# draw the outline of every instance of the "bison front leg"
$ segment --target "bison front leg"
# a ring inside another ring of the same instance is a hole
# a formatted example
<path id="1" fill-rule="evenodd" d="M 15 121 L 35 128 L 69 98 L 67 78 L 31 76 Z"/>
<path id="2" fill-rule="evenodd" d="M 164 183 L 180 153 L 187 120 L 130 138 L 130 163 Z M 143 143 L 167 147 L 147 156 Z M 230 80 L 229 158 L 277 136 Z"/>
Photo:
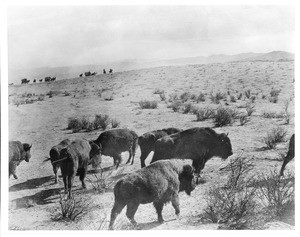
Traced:
<path id="1" fill-rule="evenodd" d="M 162 215 L 163 205 L 165 205 L 161 202 L 155 202 L 153 203 L 157 213 L 158 217 L 158 219 L 159 223 L 163 223 L 164 221 Z"/>
<path id="2" fill-rule="evenodd" d="M 112 158 L 114 158 L 114 164 L 116 167 L 117 170 L 122 160 L 122 158 L 120 154 L 119 154 L 117 155 L 116 155 Z"/>
<path id="3" fill-rule="evenodd" d="M 54 183 L 57 184 L 58 182 L 58 172 L 59 166 L 54 164 L 53 165 L 53 171 L 55 175 L 55 179 Z"/>
<path id="4" fill-rule="evenodd" d="M 9 179 L 12 174 L 14 178 L 17 179 L 18 179 L 18 176 L 16 174 L 17 162 L 9 162 Z"/>
<path id="5" fill-rule="evenodd" d="M 84 181 L 85 177 L 86 177 L 87 169 L 85 168 L 83 168 L 80 172 L 79 176 L 81 183 L 82 181 L 82 186 L 85 190 L 86 189 L 86 185 Z"/>
<path id="6" fill-rule="evenodd" d="M 180 210 L 179 205 L 180 207 L 178 194 L 174 194 L 173 199 L 171 200 L 173 208 L 175 209 L 175 213 L 177 217 L 178 218 L 179 218 Z"/>
<path id="7" fill-rule="evenodd" d="M 115 202 L 113 207 L 111 211 L 111 214 L 109 228 L 111 230 L 113 230 L 113 226 L 116 218 L 119 213 L 121 213 L 121 212 L 125 206 L 126 205 L 121 203 Z"/>
<path id="8" fill-rule="evenodd" d="M 68 199 L 71 199 L 72 195 L 72 189 L 74 177 L 72 174 L 72 176 L 68 176 L 67 181 L 68 179 Z"/>
<path id="9" fill-rule="evenodd" d="M 141 168 L 145 167 L 146 165 L 145 166 L 145 161 L 151 151 L 147 150 L 146 151 L 142 151 L 141 153 L 140 160 L 141 164 Z"/>

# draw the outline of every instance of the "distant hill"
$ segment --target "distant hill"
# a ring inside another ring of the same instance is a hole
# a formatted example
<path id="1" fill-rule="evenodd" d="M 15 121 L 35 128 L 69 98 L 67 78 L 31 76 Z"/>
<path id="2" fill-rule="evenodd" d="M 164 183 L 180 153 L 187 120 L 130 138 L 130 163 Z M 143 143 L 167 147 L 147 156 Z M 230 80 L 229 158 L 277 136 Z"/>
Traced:
<path id="1" fill-rule="evenodd" d="M 88 71 L 95 71 L 101 74 L 104 68 L 108 72 L 111 67 L 115 72 L 157 67 L 164 66 L 171 66 L 193 64 L 226 63 L 224 62 L 239 61 L 290 61 L 294 60 L 294 54 L 282 51 L 273 51 L 268 53 L 244 53 L 233 55 L 226 55 L 222 54 L 218 55 L 213 55 L 206 57 L 203 56 L 171 59 L 143 60 L 126 60 L 98 65 L 83 65 L 60 67 L 45 67 L 29 69 L 19 69 L 9 70 L 9 83 L 19 84 L 22 78 L 26 78 L 32 81 L 35 79 L 41 79 L 47 77 L 45 76 L 57 77 L 57 80 L 78 77 L 82 73 Z"/>

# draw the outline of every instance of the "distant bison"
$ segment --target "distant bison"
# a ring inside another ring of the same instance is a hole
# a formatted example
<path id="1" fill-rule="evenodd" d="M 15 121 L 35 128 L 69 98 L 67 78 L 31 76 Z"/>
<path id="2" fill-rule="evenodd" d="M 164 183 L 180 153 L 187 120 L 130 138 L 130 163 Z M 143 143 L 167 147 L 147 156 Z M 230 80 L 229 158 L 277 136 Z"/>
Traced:
<path id="1" fill-rule="evenodd" d="M 10 141 L 9 144 L 9 178 L 12 174 L 15 179 L 18 179 L 18 176 L 16 174 L 16 168 L 24 159 L 27 163 L 28 162 L 31 157 L 30 150 L 32 146 L 26 143 L 23 143 L 23 144 L 19 141 Z"/>
<path id="2" fill-rule="evenodd" d="M 44 79 L 39 79 L 39 82 L 42 82 L 43 80 Z"/>
<path id="3" fill-rule="evenodd" d="M 79 175 L 80 180 L 82 183 L 82 188 L 87 188 L 84 181 L 88 168 L 88 164 L 92 162 L 96 162 L 101 163 L 101 151 L 100 147 L 92 142 L 88 142 L 87 140 L 81 139 L 75 139 L 71 144 L 64 148 L 60 152 L 60 158 L 61 162 L 60 163 L 61 171 L 63 178 L 65 192 L 68 193 L 68 198 L 71 198 L 71 193 L 73 182 L 75 175 Z"/>
<path id="4" fill-rule="evenodd" d="M 106 74 L 106 70 L 104 68 L 103 70 L 103 74 Z"/>
<path id="5" fill-rule="evenodd" d="M 290 139 L 289 144 L 289 149 L 287 154 L 285 158 L 284 159 L 280 172 L 280 176 L 282 176 L 284 172 L 285 166 L 294 158 L 295 154 L 295 134 L 293 134 Z"/>
<path id="6" fill-rule="evenodd" d="M 111 211 L 111 217 L 109 227 L 112 230 L 116 217 L 127 204 L 127 210 L 126 214 L 132 224 L 137 225 L 134 216 L 140 204 L 145 204 L 153 202 L 155 208 L 158 216 L 158 220 L 161 224 L 163 221 L 162 212 L 164 204 L 171 202 L 175 210 L 177 217 L 180 213 L 178 192 L 185 191 L 189 196 L 195 188 L 195 185 L 193 173 L 193 168 L 189 165 L 185 165 L 179 160 L 168 160 L 163 161 L 159 161 L 132 173 L 128 174 L 117 182 L 114 188 L 114 194 L 115 200 L 114 205 Z"/>
<path id="7" fill-rule="evenodd" d="M 134 160 L 135 152 L 136 152 L 138 136 L 134 131 L 127 129 L 111 129 L 100 134 L 98 138 L 94 142 L 98 145 L 102 147 L 102 155 L 109 156 L 113 157 L 116 168 L 116 170 L 121 162 L 121 153 L 127 151 L 129 152 L 129 158 L 126 163 L 129 163 L 132 157 L 132 161 L 131 164 L 133 164 Z"/>
<path id="8" fill-rule="evenodd" d="M 138 143 L 140 147 L 141 151 L 141 155 L 140 158 L 141 162 L 141 166 L 142 168 L 145 167 L 145 161 L 151 151 L 154 151 L 154 147 L 155 143 L 158 139 L 168 135 L 182 131 L 182 129 L 172 128 L 166 128 L 168 129 L 156 130 L 145 133 L 141 136 L 138 139 Z"/>
<path id="9" fill-rule="evenodd" d="M 36 79 L 35 80 L 34 78 L 33 83 L 36 83 Z"/>
<path id="10" fill-rule="evenodd" d="M 97 72 L 93 72 L 92 74 L 91 72 L 91 76 L 93 76 L 97 74 Z"/>
<path id="11" fill-rule="evenodd" d="M 52 77 L 51 80 L 51 81 L 55 81 L 56 79 L 56 77 Z"/>
<path id="12" fill-rule="evenodd" d="M 50 160 L 52 165 L 55 176 L 55 183 L 59 182 L 58 181 L 58 175 L 57 173 L 60 166 L 60 161 L 59 163 L 60 155 L 60 151 L 67 146 L 71 144 L 71 141 L 68 139 L 62 140 L 59 144 L 52 147 L 49 153 L 50 157 L 45 160 L 46 161 Z"/>
<path id="13" fill-rule="evenodd" d="M 82 73 L 78 76 L 81 77 L 83 76 L 83 73 Z"/>
<path id="14" fill-rule="evenodd" d="M 113 69 L 109 69 L 109 74 L 112 74 L 113 73 Z"/>
<path id="15" fill-rule="evenodd" d="M 91 72 L 89 71 L 84 73 L 86 77 L 91 76 Z"/>
<path id="16" fill-rule="evenodd" d="M 30 82 L 31 81 L 26 79 L 28 78 L 23 78 L 25 79 L 21 79 L 21 84 L 26 84 Z"/>
<path id="17" fill-rule="evenodd" d="M 232 149 L 231 143 L 229 138 L 225 133 L 220 134 L 216 133 L 213 129 L 209 128 L 200 128 L 196 127 L 194 128 L 188 129 L 181 132 L 166 136 L 157 140 L 155 144 L 155 149 L 152 161 L 150 162 L 152 163 L 158 160 L 170 159 L 177 158 L 185 159 L 189 159 L 193 160 L 193 167 L 195 168 L 195 172 L 198 176 L 203 168 L 208 160 L 214 156 L 220 157 L 226 159 L 233 154 Z"/>

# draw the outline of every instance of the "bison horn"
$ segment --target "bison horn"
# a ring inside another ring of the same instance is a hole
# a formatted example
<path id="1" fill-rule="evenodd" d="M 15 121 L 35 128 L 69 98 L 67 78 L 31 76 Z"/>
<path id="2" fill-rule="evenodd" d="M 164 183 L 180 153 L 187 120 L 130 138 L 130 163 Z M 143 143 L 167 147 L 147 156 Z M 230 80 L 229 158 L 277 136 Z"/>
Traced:
<path id="1" fill-rule="evenodd" d="M 32 146 L 32 143 L 29 147 L 29 150 Z"/>
<path id="2" fill-rule="evenodd" d="M 228 137 L 229 132 L 227 132 L 226 136 Z"/>

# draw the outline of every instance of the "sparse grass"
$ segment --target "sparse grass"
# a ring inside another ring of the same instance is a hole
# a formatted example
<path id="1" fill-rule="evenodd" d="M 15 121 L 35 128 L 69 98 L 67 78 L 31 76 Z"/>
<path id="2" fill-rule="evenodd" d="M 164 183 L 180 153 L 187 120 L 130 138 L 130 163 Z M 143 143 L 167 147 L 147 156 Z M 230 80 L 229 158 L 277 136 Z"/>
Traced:
<path id="1" fill-rule="evenodd" d="M 212 109 L 208 107 L 204 108 L 200 108 L 198 109 L 193 113 L 196 115 L 197 121 L 202 121 L 213 118 L 214 117 L 214 113 L 213 109 Z"/>
<path id="2" fill-rule="evenodd" d="M 246 124 L 246 123 L 250 121 L 249 117 L 246 115 L 242 115 L 239 117 L 240 123 L 241 127 L 242 126 Z"/>
<path id="3" fill-rule="evenodd" d="M 269 101 L 272 103 L 277 103 L 278 101 L 278 96 L 273 96 L 275 97 L 269 97 Z"/>
<path id="4" fill-rule="evenodd" d="M 141 109 L 156 109 L 158 104 L 157 101 L 153 101 L 143 100 L 139 102 L 139 105 Z"/>
<path id="5" fill-rule="evenodd" d="M 251 95 L 251 90 L 249 89 L 245 91 L 245 95 L 247 99 L 248 98 L 249 99 Z"/>
<path id="6" fill-rule="evenodd" d="M 274 128 L 269 132 L 266 134 L 268 135 L 261 140 L 266 144 L 268 149 L 274 149 L 278 143 L 283 142 L 285 141 L 285 137 L 287 133 L 287 131 L 282 127 L 276 127 L 278 128 Z"/>
<path id="7" fill-rule="evenodd" d="M 231 95 L 230 97 L 230 101 L 234 103 L 235 101 L 236 103 L 236 99 L 234 95 Z"/>
<path id="8" fill-rule="evenodd" d="M 251 103 L 247 103 L 246 106 L 246 111 L 248 116 L 251 116 L 252 114 L 255 110 L 254 107 L 255 109 L 255 105 Z"/>
<path id="9" fill-rule="evenodd" d="M 173 93 L 169 95 L 169 102 L 173 102 L 178 100 L 178 95 L 174 93 Z"/>
<path id="10" fill-rule="evenodd" d="M 116 128 L 120 126 L 120 122 L 118 120 L 114 119 L 113 120 L 112 118 L 111 123 L 112 128 Z"/>
<path id="11" fill-rule="evenodd" d="M 284 114 L 275 112 L 269 112 L 265 111 L 267 112 L 263 112 L 262 117 L 267 118 L 274 118 L 278 119 L 280 118 L 284 118 Z"/>
<path id="12" fill-rule="evenodd" d="M 213 103 L 218 104 L 221 102 L 219 101 L 223 99 L 227 96 L 226 95 L 220 92 L 217 92 L 214 96 L 212 92 L 210 95 L 210 98 Z"/>
<path id="13" fill-rule="evenodd" d="M 182 102 L 180 101 L 175 101 L 171 102 L 171 104 L 167 107 L 169 108 L 173 108 L 171 109 L 175 112 L 178 112 L 180 109 L 182 105 Z"/>
<path id="14" fill-rule="evenodd" d="M 190 99 L 191 95 L 189 92 L 185 92 L 180 95 L 180 99 L 181 99 L 183 103 Z"/>
<path id="15" fill-rule="evenodd" d="M 189 103 L 184 104 L 184 108 L 183 112 L 184 114 L 191 113 L 195 110 L 195 108 L 193 104 L 189 102 Z"/>
<path id="16" fill-rule="evenodd" d="M 204 93 L 200 92 L 199 96 L 198 94 L 197 100 L 196 98 L 197 103 L 202 102 L 204 102 L 206 98 L 205 97 Z"/>
<path id="17" fill-rule="evenodd" d="M 241 92 L 237 97 L 238 100 L 241 100 L 243 94 Z"/>
<path id="18" fill-rule="evenodd" d="M 281 91 L 280 89 L 272 89 L 270 92 L 270 96 L 273 97 L 278 97 Z"/>
<path id="19" fill-rule="evenodd" d="M 103 193 L 107 191 L 107 190 L 112 188 L 112 186 L 114 183 L 113 181 L 109 180 L 109 176 L 110 177 L 112 172 L 105 176 L 101 168 L 100 170 L 100 174 L 94 174 L 93 176 L 93 180 L 89 178 L 87 178 L 87 181 L 93 186 L 93 190 L 98 193 Z"/>

